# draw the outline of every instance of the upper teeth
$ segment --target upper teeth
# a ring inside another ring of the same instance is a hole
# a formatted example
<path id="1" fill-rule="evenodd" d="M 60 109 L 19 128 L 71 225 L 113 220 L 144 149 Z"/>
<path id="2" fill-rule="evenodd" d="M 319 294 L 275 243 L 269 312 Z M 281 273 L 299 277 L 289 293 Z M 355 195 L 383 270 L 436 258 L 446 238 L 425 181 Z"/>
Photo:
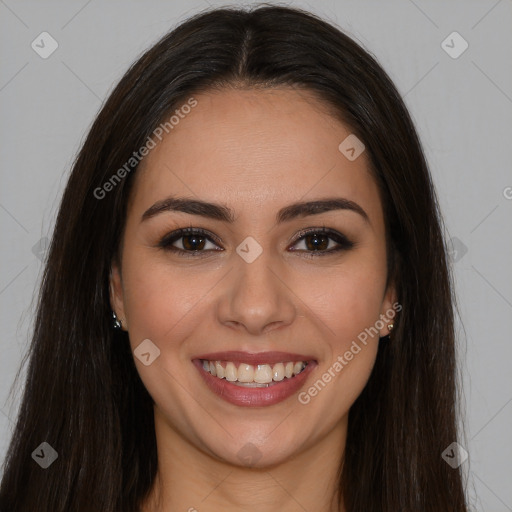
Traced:
<path id="1" fill-rule="evenodd" d="M 231 362 L 212 361 L 202 360 L 203 368 L 211 374 L 219 378 L 224 378 L 231 382 L 254 383 L 267 384 L 273 381 L 282 381 L 285 377 L 289 378 L 301 372 L 307 364 L 306 362 L 283 362 L 277 363 L 272 366 L 268 364 L 254 365 L 243 363 L 239 364 L 238 369 L 235 363 Z"/>

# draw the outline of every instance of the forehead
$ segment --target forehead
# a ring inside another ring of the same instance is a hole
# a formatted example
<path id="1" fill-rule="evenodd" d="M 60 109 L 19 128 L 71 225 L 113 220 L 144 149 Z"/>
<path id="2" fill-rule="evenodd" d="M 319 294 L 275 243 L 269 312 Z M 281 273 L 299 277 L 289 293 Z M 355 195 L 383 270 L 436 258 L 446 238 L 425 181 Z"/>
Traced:
<path id="1" fill-rule="evenodd" d="M 229 203 L 235 211 L 254 214 L 250 207 L 268 206 L 273 212 L 287 202 L 337 195 L 365 204 L 369 215 L 379 215 L 380 202 L 376 185 L 370 171 L 365 152 L 352 162 L 339 151 L 339 144 L 352 134 L 350 129 L 330 114 L 325 106 L 310 93 L 289 88 L 276 89 L 240 90 L 228 89 L 193 95 L 198 104 L 181 117 L 173 127 L 144 159 L 137 174 L 134 190 L 134 208 L 140 211 L 168 195 L 196 196 L 204 200 Z"/>

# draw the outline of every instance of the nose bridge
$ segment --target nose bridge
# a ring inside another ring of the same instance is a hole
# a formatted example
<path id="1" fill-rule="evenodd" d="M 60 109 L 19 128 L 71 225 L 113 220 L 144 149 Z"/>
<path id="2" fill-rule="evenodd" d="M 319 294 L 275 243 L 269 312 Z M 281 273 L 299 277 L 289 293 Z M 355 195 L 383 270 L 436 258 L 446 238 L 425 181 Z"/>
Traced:
<path id="1" fill-rule="evenodd" d="M 226 323 L 234 323 L 243 325 L 250 333 L 257 334 L 265 330 L 269 324 L 280 325 L 291 323 L 295 315 L 295 309 L 291 292 L 283 283 L 284 279 L 280 275 L 280 268 L 279 261 L 270 249 L 265 249 L 254 239 L 247 237 L 237 248 L 233 263 L 235 267 L 229 277 L 229 291 L 223 295 L 219 321 Z"/>

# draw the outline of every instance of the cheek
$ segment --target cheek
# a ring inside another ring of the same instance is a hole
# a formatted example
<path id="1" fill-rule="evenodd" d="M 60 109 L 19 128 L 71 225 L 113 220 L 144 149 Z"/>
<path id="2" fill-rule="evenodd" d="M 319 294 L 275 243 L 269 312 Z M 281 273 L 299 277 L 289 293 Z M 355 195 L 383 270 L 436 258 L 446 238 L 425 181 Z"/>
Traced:
<path id="1" fill-rule="evenodd" d="M 205 280 L 206 276 L 195 280 L 189 273 L 146 257 L 134 254 L 124 262 L 125 274 L 124 283 L 125 309 L 129 324 L 130 337 L 135 340 L 146 338 L 163 341 L 170 332 L 174 334 L 185 316 L 193 312 L 199 301 L 208 289 L 208 284 Z"/>
<path id="2" fill-rule="evenodd" d="M 385 274 L 377 264 L 371 267 L 359 267 L 353 266 L 347 271 L 339 272 L 324 281 L 327 291 L 308 304 L 315 313 L 321 324 L 327 328 L 322 330 L 327 334 L 322 340 L 327 358 L 318 369 L 316 383 L 319 379 L 328 384 L 331 391 L 327 393 L 319 393 L 323 385 L 316 386 L 317 390 L 311 390 L 312 394 L 322 394 L 319 404 L 327 400 L 324 405 L 328 405 L 328 396 L 331 392 L 336 394 L 338 407 L 332 409 L 333 414 L 348 410 L 364 387 L 371 373 L 376 357 L 379 341 L 379 329 L 375 327 L 380 316 L 385 284 Z M 318 292 L 321 282 L 317 281 L 315 286 Z"/>
<path id="3" fill-rule="evenodd" d="M 315 279 L 312 297 L 308 304 L 315 312 L 328 329 L 332 346 L 342 349 L 347 342 L 357 338 L 359 334 L 379 320 L 385 289 L 385 269 L 378 265 L 350 265 L 343 269 L 338 269 L 327 275 Z"/>
<path id="4" fill-rule="evenodd" d="M 203 279 L 194 279 L 187 273 L 148 256 L 147 251 L 134 252 L 123 259 L 125 306 L 125 311 L 128 319 L 130 344 L 136 356 L 138 346 L 145 340 L 149 339 L 159 350 L 157 357 L 147 366 L 140 362 L 134 357 L 138 372 L 146 388 L 156 403 L 173 417 L 172 411 L 180 408 L 180 415 L 184 416 L 185 410 L 174 398 L 183 392 L 181 382 L 185 382 L 189 375 L 191 362 L 183 356 L 192 330 L 199 325 L 204 306 L 200 300 L 209 288 Z M 189 398 L 185 392 L 185 403 Z"/>

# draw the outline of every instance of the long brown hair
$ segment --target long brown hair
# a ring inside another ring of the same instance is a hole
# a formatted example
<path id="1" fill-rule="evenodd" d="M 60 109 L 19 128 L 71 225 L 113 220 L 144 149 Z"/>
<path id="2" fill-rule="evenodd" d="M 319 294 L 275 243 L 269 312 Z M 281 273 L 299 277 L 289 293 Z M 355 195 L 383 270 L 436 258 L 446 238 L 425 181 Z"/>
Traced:
<path id="1" fill-rule="evenodd" d="M 131 66 L 101 109 L 78 155 L 62 199 L 41 287 L 23 398 L 7 457 L 0 492 L 0 511 L 39 512 L 137 511 L 154 483 L 157 461 L 152 402 L 136 371 L 126 334 L 112 329 L 108 282 L 111 263 L 117 252 L 124 227 L 128 197 L 138 165 L 134 162 L 103 198 L 98 192 L 145 142 L 164 117 L 195 93 L 228 86 L 260 87 L 293 86 L 315 93 L 364 143 L 384 205 L 388 239 L 389 273 L 395 280 L 398 299 L 403 308 L 396 322 L 391 342 L 381 343 L 370 380 L 350 410 L 347 443 L 339 484 L 347 511 L 414 512 L 467 511 L 461 469 L 453 469 L 440 457 L 444 449 L 457 439 L 457 394 L 452 289 L 435 192 L 421 145 L 407 110 L 394 85 L 373 57 L 340 30 L 304 10 L 265 5 L 254 9 L 215 9 L 193 16 L 164 37 Z M 31 458 L 32 451 L 45 440 L 58 452 L 58 460 L 44 471 Z"/>

